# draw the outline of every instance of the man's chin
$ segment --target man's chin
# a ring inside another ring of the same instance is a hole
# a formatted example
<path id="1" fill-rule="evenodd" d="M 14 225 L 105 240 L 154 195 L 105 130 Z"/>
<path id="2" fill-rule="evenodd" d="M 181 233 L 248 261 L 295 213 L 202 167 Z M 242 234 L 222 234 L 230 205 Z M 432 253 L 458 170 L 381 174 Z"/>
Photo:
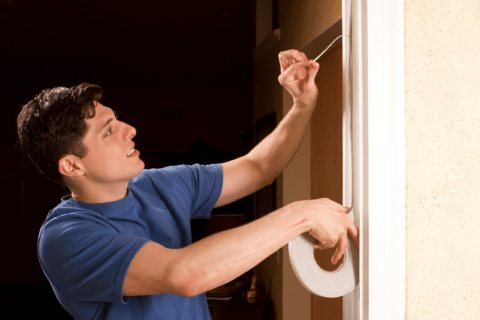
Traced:
<path id="1" fill-rule="evenodd" d="M 132 179 L 139 175 L 144 169 L 145 168 L 145 164 L 140 158 L 139 160 L 141 161 L 142 165 L 139 165 L 139 166 L 134 176 L 130 178 Z"/>

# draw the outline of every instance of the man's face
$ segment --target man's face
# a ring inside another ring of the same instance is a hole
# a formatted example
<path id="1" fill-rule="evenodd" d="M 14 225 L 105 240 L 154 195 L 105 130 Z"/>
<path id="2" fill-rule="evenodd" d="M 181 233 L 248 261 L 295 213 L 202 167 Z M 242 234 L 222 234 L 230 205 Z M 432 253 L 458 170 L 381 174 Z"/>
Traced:
<path id="1" fill-rule="evenodd" d="M 92 182 L 103 183 L 127 182 L 139 174 L 144 168 L 145 164 L 139 157 L 139 152 L 135 149 L 133 154 L 126 156 L 130 153 L 134 146 L 132 139 L 136 134 L 135 128 L 121 121 L 118 121 L 113 110 L 96 102 L 95 116 L 90 119 L 85 119 L 88 129 L 83 142 L 88 150 L 87 154 L 81 161 L 85 168 L 85 174 Z"/>

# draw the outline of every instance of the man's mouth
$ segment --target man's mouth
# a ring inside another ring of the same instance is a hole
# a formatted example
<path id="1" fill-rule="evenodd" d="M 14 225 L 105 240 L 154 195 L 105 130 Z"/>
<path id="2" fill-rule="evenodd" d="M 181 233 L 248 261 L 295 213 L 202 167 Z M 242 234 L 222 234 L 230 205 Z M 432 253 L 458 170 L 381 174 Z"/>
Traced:
<path id="1" fill-rule="evenodd" d="M 133 147 L 132 150 L 128 153 L 127 157 L 128 157 L 134 153 L 135 149 Z"/>

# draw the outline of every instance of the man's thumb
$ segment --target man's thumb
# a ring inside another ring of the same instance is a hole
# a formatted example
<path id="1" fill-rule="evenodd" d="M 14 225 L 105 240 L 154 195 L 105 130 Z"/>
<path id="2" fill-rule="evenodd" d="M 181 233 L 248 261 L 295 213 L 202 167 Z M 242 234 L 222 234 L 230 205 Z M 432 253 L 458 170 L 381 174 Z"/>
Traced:
<path id="1" fill-rule="evenodd" d="M 308 67 L 309 82 L 313 82 L 317 73 L 318 73 L 320 66 L 320 64 L 316 62 L 312 62 Z"/>

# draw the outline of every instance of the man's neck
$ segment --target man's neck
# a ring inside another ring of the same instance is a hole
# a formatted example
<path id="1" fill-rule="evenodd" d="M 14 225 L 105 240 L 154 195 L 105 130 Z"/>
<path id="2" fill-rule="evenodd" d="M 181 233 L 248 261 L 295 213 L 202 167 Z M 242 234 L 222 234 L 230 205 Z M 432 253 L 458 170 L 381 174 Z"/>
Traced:
<path id="1" fill-rule="evenodd" d="M 116 185 L 87 186 L 72 188 L 72 198 L 77 201 L 91 204 L 104 203 L 116 201 L 120 200 L 126 197 L 128 193 L 128 181 L 127 183 L 115 184 Z"/>

